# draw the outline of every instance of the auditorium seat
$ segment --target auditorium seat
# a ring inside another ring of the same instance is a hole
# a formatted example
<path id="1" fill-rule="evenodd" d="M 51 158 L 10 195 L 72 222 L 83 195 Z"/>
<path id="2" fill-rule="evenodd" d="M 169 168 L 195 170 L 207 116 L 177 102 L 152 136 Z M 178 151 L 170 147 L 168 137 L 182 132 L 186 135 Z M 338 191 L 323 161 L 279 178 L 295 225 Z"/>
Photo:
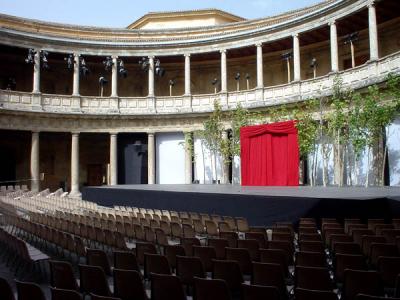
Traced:
<path id="1" fill-rule="evenodd" d="M 259 244 L 259 248 L 261 248 L 266 249 L 267 247 L 268 239 L 266 235 L 266 233 L 258 232 L 248 232 L 245 234 L 245 238 L 248 239 L 252 239 L 257 240 Z"/>
<path id="2" fill-rule="evenodd" d="M 50 285 L 55 288 L 62 289 L 79 291 L 79 287 L 74 273 L 72 265 L 68 262 L 62 261 L 49 261 L 50 269 Z"/>
<path id="3" fill-rule="evenodd" d="M 295 266 L 318 267 L 325 267 L 327 266 L 325 254 L 320 252 L 310 252 L 300 251 L 295 253 Z"/>
<path id="4" fill-rule="evenodd" d="M 243 300 L 266 300 L 264 299 L 273 300 L 280 300 L 280 296 L 278 291 L 276 287 L 270 286 L 250 285 L 246 284 L 242 284 L 242 290 Z"/>
<path id="5" fill-rule="evenodd" d="M 299 243 L 299 245 L 300 251 L 315 252 L 325 253 L 325 246 L 323 242 L 321 241 L 304 241 L 300 240 Z"/>
<path id="6" fill-rule="evenodd" d="M 379 256 L 377 263 L 377 269 L 383 281 L 385 287 L 394 288 L 395 286 L 396 278 L 399 273 L 400 275 L 400 257 Z"/>
<path id="7" fill-rule="evenodd" d="M 74 290 L 64 289 L 54 288 L 50 288 L 51 292 L 51 299 L 54 300 L 82 300 L 82 298 L 81 294 Z"/>
<path id="8" fill-rule="evenodd" d="M 298 288 L 329 291 L 333 290 L 334 286 L 332 281 L 330 275 L 328 268 L 295 266 L 295 287 Z"/>
<path id="9" fill-rule="evenodd" d="M 240 295 L 241 285 L 244 281 L 242 272 L 239 265 L 237 261 L 231 260 L 213 260 L 213 264 L 212 279 L 220 279 L 225 281 L 227 285 L 233 296 Z"/>
<path id="10" fill-rule="evenodd" d="M 92 300 L 120 300 L 122 299 L 114 297 L 108 296 L 102 296 L 91 293 L 90 295 L 91 299 Z"/>
<path id="11" fill-rule="evenodd" d="M 259 251 L 260 247 L 259 241 L 255 239 L 239 239 L 237 242 L 237 247 L 246 249 L 249 251 L 250 257 L 252 261 L 259 261 L 260 259 L 260 255 Z"/>
<path id="12" fill-rule="evenodd" d="M 157 254 L 157 250 L 154 244 L 145 242 L 136 242 L 136 249 L 135 247 L 136 254 L 136 258 L 139 265 L 139 266 L 143 266 L 144 264 L 144 254 L 146 253 L 153 254 Z"/>
<path id="13" fill-rule="evenodd" d="M 372 243 L 370 247 L 370 253 L 369 257 L 371 265 L 376 266 L 378 261 L 379 256 L 391 256 L 395 257 L 399 256 L 399 253 L 397 248 L 395 244 L 379 243 Z"/>
<path id="14" fill-rule="evenodd" d="M 193 299 L 198 300 L 231 300 L 231 295 L 227 284 L 224 280 L 218 279 L 210 279 L 194 278 L 194 295 Z"/>
<path id="15" fill-rule="evenodd" d="M 203 265 L 199 257 L 185 256 L 177 256 L 176 259 L 177 263 L 176 270 L 176 275 L 180 278 L 182 283 L 186 285 L 193 286 L 195 277 L 200 278 L 204 278 L 206 277 Z"/>
<path id="16" fill-rule="evenodd" d="M 176 267 L 176 257 L 177 255 L 184 256 L 186 255 L 184 247 L 181 245 L 168 245 L 164 247 L 164 254 L 166 257 L 172 270 L 174 270 Z"/>
<path id="17" fill-rule="evenodd" d="M 286 288 L 285 279 L 285 274 L 283 269 L 281 265 L 272 263 L 261 263 L 253 262 L 252 266 L 253 270 L 251 280 L 251 284 L 255 285 L 268 286 L 273 286 L 277 288 L 281 299 L 288 299 L 288 293 Z"/>
<path id="18" fill-rule="evenodd" d="M 400 298 L 384 297 L 374 296 L 362 294 L 358 294 L 356 297 L 356 300 L 400 300 Z"/>
<path id="19" fill-rule="evenodd" d="M 0 277 L 0 294 L 4 300 L 15 300 L 13 292 L 11 287 L 8 281 L 4 278 Z"/>
<path id="20" fill-rule="evenodd" d="M 241 272 L 246 275 L 250 275 L 252 271 L 252 258 L 251 260 L 250 252 L 245 248 L 233 248 L 227 247 L 226 250 L 226 259 L 229 260 L 235 261 L 239 264 Z"/>
<path id="21" fill-rule="evenodd" d="M 287 260 L 286 253 L 284 250 L 276 249 L 260 249 L 260 262 L 265 263 L 279 264 L 284 272 L 284 276 L 288 278 L 288 265 Z"/>
<path id="22" fill-rule="evenodd" d="M 35 283 L 31 282 L 24 282 L 16 280 L 15 279 L 17 290 L 18 296 L 18 300 L 33 300 L 31 299 L 40 300 L 46 300 L 45 294 L 39 285 Z"/>
<path id="23" fill-rule="evenodd" d="M 208 246 L 213 247 L 214 247 L 216 254 L 216 258 L 219 259 L 225 259 L 226 255 L 226 252 L 225 248 L 230 246 L 228 240 L 220 238 L 208 238 Z"/>
<path id="24" fill-rule="evenodd" d="M 353 270 L 347 269 L 344 273 L 343 285 L 342 292 L 342 300 L 355 300 L 357 295 L 359 293 L 377 296 L 383 296 L 383 285 L 378 272 L 374 271 L 369 271 Z"/>
<path id="25" fill-rule="evenodd" d="M 133 252 L 127 251 L 114 251 L 114 268 L 116 269 L 129 270 L 134 270 L 139 271 L 140 269 L 137 261 L 136 256 Z"/>
<path id="26" fill-rule="evenodd" d="M 344 271 L 347 269 L 358 270 L 367 270 L 367 265 L 364 256 L 360 255 L 344 254 L 336 254 L 333 262 L 335 273 L 335 277 L 338 282 L 343 282 L 344 275 Z"/>
<path id="27" fill-rule="evenodd" d="M 111 269 L 109 261 L 107 255 L 103 250 L 97 249 L 87 249 L 87 264 L 93 266 L 98 266 L 102 268 L 107 276 L 111 276 Z"/>
<path id="28" fill-rule="evenodd" d="M 144 256 L 144 274 L 145 278 L 150 278 L 150 273 L 163 274 L 170 275 L 171 273 L 171 268 L 167 259 L 166 256 L 158 254 L 153 254 L 145 253 Z"/>
<path id="29" fill-rule="evenodd" d="M 161 274 L 157 274 L 151 273 L 151 300 L 172 300 L 170 299 L 178 300 L 186 300 L 186 296 L 184 291 L 183 286 L 178 276 Z"/>
<path id="30" fill-rule="evenodd" d="M 335 293 L 331 291 L 315 290 L 310 289 L 296 288 L 295 291 L 295 299 L 298 300 L 338 300 L 338 298 L 336 294 Z"/>
<path id="31" fill-rule="evenodd" d="M 213 268 L 213 265 L 212 260 L 216 258 L 216 252 L 214 248 L 215 247 L 203 246 L 199 246 L 193 245 L 193 256 L 198 257 L 199 257 L 203 264 L 204 270 L 207 272 L 211 272 Z"/>
<path id="32" fill-rule="evenodd" d="M 193 245 L 195 245 L 200 246 L 201 244 L 199 239 L 195 237 L 193 238 L 182 238 L 181 240 L 181 244 L 185 249 L 185 251 L 186 255 L 191 256 L 193 255 Z"/>
<path id="33" fill-rule="evenodd" d="M 335 242 L 333 248 L 333 252 L 336 254 L 351 254 L 356 255 L 361 254 L 361 250 L 359 245 L 357 243 L 353 242 Z"/>
<path id="34" fill-rule="evenodd" d="M 121 298 L 123 300 L 128 299 L 143 300 L 147 300 L 148 298 L 143 284 L 142 277 L 139 271 L 134 270 L 130 270 L 114 269 L 113 274 L 114 296 Z"/>
<path id="35" fill-rule="evenodd" d="M 87 294 L 93 293 L 97 295 L 111 296 L 111 292 L 108 283 L 105 272 L 101 267 L 97 266 L 83 265 L 79 265 L 80 281 L 80 288 L 82 293 Z"/>

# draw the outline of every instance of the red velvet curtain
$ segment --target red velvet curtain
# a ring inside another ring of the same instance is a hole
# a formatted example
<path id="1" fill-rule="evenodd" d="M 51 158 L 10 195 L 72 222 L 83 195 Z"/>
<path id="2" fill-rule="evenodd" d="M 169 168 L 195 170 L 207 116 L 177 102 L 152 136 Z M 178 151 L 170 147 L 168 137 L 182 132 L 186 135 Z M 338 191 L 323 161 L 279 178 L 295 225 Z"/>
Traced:
<path id="1" fill-rule="evenodd" d="M 240 129 L 241 153 L 241 171 L 242 185 L 255 186 L 297 186 L 299 182 L 299 160 L 298 135 L 295 125 L 295 121 L 288 121 L 269 124 L 244 127 Z"/>

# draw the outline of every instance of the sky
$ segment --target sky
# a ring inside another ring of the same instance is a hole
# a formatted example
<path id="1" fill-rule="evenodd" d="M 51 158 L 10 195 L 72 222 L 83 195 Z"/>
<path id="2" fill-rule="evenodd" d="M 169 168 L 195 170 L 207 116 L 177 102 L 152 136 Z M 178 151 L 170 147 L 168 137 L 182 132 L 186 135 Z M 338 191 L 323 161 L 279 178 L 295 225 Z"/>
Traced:
<path id="1" fill-rule="evenodd" d="M 261 18 L 304 7 L 323 1 L 324 0 L 168 0 L 109 0 L 107 1 L 101 0 L 0 0 L 0 13 L 33 19 L 69 24 L 119 28 L 124 28 L 142 16 L 149 12 L 191 10 L 196 9 L 213 8 L 220 9 L 247 19 Z"/>

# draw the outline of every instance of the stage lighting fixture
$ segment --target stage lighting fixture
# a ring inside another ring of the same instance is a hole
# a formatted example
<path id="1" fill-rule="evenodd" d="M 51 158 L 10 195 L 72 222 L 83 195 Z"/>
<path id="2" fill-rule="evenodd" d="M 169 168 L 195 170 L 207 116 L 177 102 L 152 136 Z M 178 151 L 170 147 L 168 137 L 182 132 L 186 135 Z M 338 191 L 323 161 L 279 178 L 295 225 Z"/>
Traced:
<path id="1" fill-rule="evenodd" d="M 352 33 L 351 33 L 345 36 L 343 40 L 345 45 L 346 44 L 353 43 L 358 40 L 359 34 L 358 32 L 354 32 Z"/>
<path id="2" fill-rule="evenodd" d="M 113 64 L 113 60 L 109 55 L 103 62 L 104 67 L 105 65 L 105 70 L 108 71 L 112 68 Z"/>
<path id="3" fill-rule="evenodd" d="M 48 63 L 48 57 L 49 53 L 47 51 L 43 50 L 40 53 L 41 62 L 42 69 L 46 70 L 50 69 L 50 67 Z"/>
<path id="4" fill-rule="evenodd" d="M 80 71 L 81 75 L 86 76 L 90 74 L 90 70 L 89 69 L 86 65 L 85 59 L 83 57 L 79 56 L 80 66 Z"/>
<path id="5" fill-rule="evenodd" d="M 240 80 L 240 76 L 241 76 L 239 72 L 238 71 L 235 75 L 235 77 L 234 77 L 236 81 Z"/>
<path id="6" fill-rule="evenodd" d="M 34 57 L 36 53 L 37 52 L 33 49 L 31 48 L 29 49 L 28 50 L 28 54 L 25 60 L 26 63 L 29 64 L 34 64 Z"/>
<path id="7" fill-rule="evenodd" d="M 216 85 L 220 82 L 219 81 L 217 78 L 215 78 L 211 81 L 212 85 L 216 86 L 214 85 Z"/>
<path id="8" fill-rule="evenodd" d="M 310 68 L 315 68 L 317 65 L 317 60 L 315 57 L 311 59 L 310 64 Z"/>
<path id="9" fill-rule="evenodd" d="M 248 80 L 251 78 L 249 73 L 246 73 L 245 77 L 247 81 Z"/>
<path id="10" fill-rule="evenodd" d="M 281 56 L 281 59 L 286 60 L 290 60 L 292 58 L 293 54 L 292 52 L 286 52 L 287 53 L 283 53 Z"/>
<path id="11" fill-rule="evenodd" d="M 174 86 L 175 84 L 175 79 L 171 79 L 170 81 L 169 79 L 169 86 Z"/>
<path id="12" fill-rule="evenodd" d="M 68 56 L 64 58 L 64 61 L 68 62 L 67 63 L 67 67 L 70 71 L 72 69 L 75 62 L 74 59 L 74 55 L 72 54 L 68 54 Z"/>
<path id="13" fill-rule="evenodd" d="M 104 76 L 100 75 L 99 80 L 100 87 L 101 86 L 105 86 L 108 82 L 108 81 Z"/>
<path id="14" fill-rule="evenodd" d="M 160 66 L 160 61 L 158 58 L 155 62 L 155 74 L 160 77 L 163 77 L 165 74 L 165 69 Z"/>
<path id="15" fill-rule="evenodd" d="M 124 61 L 123 63 L 122 59 L 118 59 L 118 63 L 117 65 L 118 69 L 118 73 L 121 77 L 126 78 L 128 74 L 128 73 L 124 66 Z"/>
<path id="16" fill-rule="evenodd" d="M 147 71 L 149 67 L 149 62 L 148 58 L 143 57 L 138 61 L 140 62 L 138 62 L 140 66 L 143 71 Z"/>

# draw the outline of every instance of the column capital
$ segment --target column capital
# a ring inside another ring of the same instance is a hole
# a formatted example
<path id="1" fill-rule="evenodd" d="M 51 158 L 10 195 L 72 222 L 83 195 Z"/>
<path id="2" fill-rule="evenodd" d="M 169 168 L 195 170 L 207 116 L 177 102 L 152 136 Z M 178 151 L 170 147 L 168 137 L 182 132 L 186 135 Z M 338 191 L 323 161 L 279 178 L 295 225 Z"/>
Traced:
<path id="1" fill-rule="evenodd" d="M 155 59 L 155 56 L 153 55 L 149 55 L 148 58 L 151 59 Z"/>
<path id="2" fill-rule="evenodd" d="M 78 52 L 73 52 L 74 57 L 78 57 L 82 54 Z"/>
<path id="3" fill-rule="evenodd" d="M 225 53 L 226 55 L 227 50 L 226 49 L 222 49 L 219 51 L 221 54 Z"/>
<path id="4" fill-rule="evenodd" d="M 119 132 L 109 132 L 110 136 L 117 136 Z"/>
<path id="5" fill-rule="evenodd" d="M 71 132 L 72 136 L 79 136 L 80 132 L 76 131 L 72 131 L 74 132 Z"/>
<path id="6" fill-rule="evenodd" d="M 114 59 L 118 59 L 118 55 L 111 55 L 111 58 Z"/>
<path id="7" fill-rule="evenodd" d="M 151 131 L 146 133 L 150 136 L 154 136 L 155 134 L 155 132 Z"/>
<path id="8" fill-rule="evenodd" d="M 336 20 L 332 20 L 327 23 L 329 24 L 327 25 L 332 26 L 337 24 L 337 21 Z"/>
<path id="9" fill-rule="evenodd" d="M 368 8 L 373 7 L 375 6 L 377 1 L 375 0 L 369 0 L 367 4 L 367 6 Z"/>
<path id="10" fill-rule="evenodd" d="M 257 47 L 262 47 L 263 45 L 263 43 L 261 42 L 259 42 L 254 45 Z"/>
<path id="11" fill-rule="evenodd" d="M 31 130 L 31 133 L 38 134 L 40 133 L 40 130 Z"/>
<path id="12" fill-rule="evenodd" d="M 192 55 L 189 53 L 184 53 L 184 57 L 190 57 Z"/>
<path id="13" fill-rule="evenodd" d="M 292 36 L 294 38 L 298 38 L 299 37 L 299 33 L 293 33 Z"/>

